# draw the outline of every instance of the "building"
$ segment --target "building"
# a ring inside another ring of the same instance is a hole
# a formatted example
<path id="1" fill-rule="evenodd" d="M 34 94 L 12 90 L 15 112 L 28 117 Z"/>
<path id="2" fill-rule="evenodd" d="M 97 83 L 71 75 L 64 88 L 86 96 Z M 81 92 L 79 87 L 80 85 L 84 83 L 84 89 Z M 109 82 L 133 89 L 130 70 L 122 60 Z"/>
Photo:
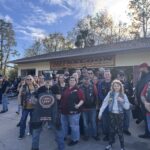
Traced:
<path id="1" fill-rule="evenodd" d="M 38 75 L 42 72 L 48 72 L 54 70 L 60 70 L 64 68 L 80 68 L 84 66 L 88 67 L 89 68 L 93 68 L 108 67 L 114 69 L 122 69 L 127 70 L 133 73 L 134 79 L 136 79 L 138 74 L 137 72 L 138 70 L 138 65 L 146 61 L 149 65 L 150 63 L 150 38 L 146 38 L 146 39 L 133 40 L 116 43 L 110 44 L 102 44 L 97 46 L 85 48 L 81 48 L 63 51 L 58 52 L 54 52 L 47 54 L 40 55 L 32 57 L 24 58 L 11 61 L 11 63 L 18 64 L 18 75 L 20 76 L 24 76 L 28 74 L 37 75 Z"/>

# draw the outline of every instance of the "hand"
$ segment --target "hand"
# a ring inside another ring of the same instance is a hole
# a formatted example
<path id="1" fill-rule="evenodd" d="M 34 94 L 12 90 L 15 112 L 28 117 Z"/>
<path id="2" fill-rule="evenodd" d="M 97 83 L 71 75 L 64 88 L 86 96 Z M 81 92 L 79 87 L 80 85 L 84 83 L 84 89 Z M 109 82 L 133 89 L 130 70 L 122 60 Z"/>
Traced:
<path id="1" fill-rule="evenodd" d="M 124 99 L 120 97 L 119 97 L 116 99 L 120 102 L 124 102 Z"/>
<path id="2" fill-rule="evenodd" d="M 76 109 L 79 109 L 80 106 L 77 104 L 75 106 Z"/>
<path id="3" fill-rule="evenodd" d="M 102 116 L 100 115 L 98 115 L 98 119 L 101 120 Z"/>

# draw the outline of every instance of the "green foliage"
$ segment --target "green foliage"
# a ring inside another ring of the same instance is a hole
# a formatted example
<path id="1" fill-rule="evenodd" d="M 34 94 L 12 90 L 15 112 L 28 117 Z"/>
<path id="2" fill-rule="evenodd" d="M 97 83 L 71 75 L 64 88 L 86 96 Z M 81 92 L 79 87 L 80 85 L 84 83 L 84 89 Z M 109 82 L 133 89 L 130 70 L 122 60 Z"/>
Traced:
<path id="1" fill-rule="evenodd" d="M 18 55 L 17 49 L 16 51 L 14 48 L 16 45 L 15 39 L 15 35 L 12 24 L 9 22 L 4 21 L 6 20 L 0 19 L 0 70 L 2 70 L 2 71 L 5 76 L 7 66 L 10 56 L 14 56 Z"/>
<path id="2" fill-rule="evenodd" d="M 130 12 L 129 13 L 130 18 L 131 16 L 132 22 L 132 27 L 134 32 L 132 32 L 136 34 L 134 35 L 142 35 L 140 36 L 146 38 L 149 34 L 150 26 L 149 28 L 150 22 L 150 0 L 130 0 L 129 5 Z"/>
<path id="3" fill-rule="evenodd" d="M 13 81 L 18 75 L 18 66 L 16 65 L 15 64 L 14 68 L 9 69 L 8 73 L 8 77 L 10 81 Z"/>

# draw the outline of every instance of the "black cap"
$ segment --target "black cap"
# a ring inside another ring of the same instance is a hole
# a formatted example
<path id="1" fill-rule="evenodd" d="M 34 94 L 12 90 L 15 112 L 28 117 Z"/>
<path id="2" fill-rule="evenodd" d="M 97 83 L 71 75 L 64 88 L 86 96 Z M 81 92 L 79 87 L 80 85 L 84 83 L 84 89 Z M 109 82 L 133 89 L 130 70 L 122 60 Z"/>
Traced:
<path id="1" fill-rule="evenodd" d="M 50 74 L 48 73 L 43 76 L 45 76 L 45 80 L 52 80 L 52 78 Z"/>

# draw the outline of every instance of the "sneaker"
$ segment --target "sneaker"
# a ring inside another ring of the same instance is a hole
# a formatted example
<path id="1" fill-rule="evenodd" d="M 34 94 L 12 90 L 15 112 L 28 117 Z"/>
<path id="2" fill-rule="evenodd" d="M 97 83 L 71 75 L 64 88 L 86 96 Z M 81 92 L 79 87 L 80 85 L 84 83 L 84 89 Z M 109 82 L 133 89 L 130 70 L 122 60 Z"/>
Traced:
<path id="1" fill-rule="evenodd" d="M 150 135 L 144 134 L 143 135 L 139 135 L 139 138 L 148 139 L 150 139 Z"/>
<path id="2" fill-rule="evenodd" d="M 19 113 L 20 112 L 16 111 L 16 114 L 19 115 Z"/>
<path id="3" fill-rule="evenodd" d="M 107 145 L 109 146 L 106 146 L 105 150 L 112 150 L 112 146 L 111 145 Z"/>
<path id="4" fill-rule="evenodd" d="M 121 148 L 121 150 L 126 150 L 123 148 Z"/>
<path id="5" fill-rule="evenodd" d="M 2 110 L 0 113 L 4 113 L 8 111 L 8 109 L 6 110 Z"/>
<path id="6" fill-rule="evenodd" d="M 95 141 L 99 141 L 101 139 L 97 136 L 93 136 L 93 138 Z"/>
<path id="7" fill-rule="evenodd" d="M 28 131 L 27 136 L 30 136 L 32 134 L 29 132 Z"/>
<path id="8" fill-rule="evenodd" d="M 21 140 L 25 137 L 20 135 L 18 138 L 18 140 Z"/>
<path id="9" fill-rule="evenodd" d="M 71 140 L 68 144 L 68 146 L 73 146 L 77 144 L 79 142 L 77 141 L 73 141 Z"/>
<path id="10" fill-rule="evenodd" d="M 129 136 L 131 136 L 131 132 L 128 130 L 124 130 L 124 134 L 125 134 Z"/>
<path id="11" fill-rule="evenodd" d="M 16 126 L 16 127 L 20 127 L 20 121 Z"/>

